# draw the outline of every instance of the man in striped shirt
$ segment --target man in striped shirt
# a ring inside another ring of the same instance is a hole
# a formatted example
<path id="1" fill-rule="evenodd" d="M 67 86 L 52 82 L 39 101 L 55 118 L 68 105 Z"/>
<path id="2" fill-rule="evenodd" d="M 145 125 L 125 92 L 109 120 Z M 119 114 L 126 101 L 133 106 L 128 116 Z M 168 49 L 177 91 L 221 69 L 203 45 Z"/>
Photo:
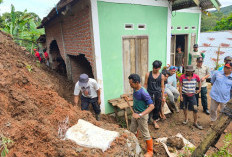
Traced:
<path id="1" fill-rule="evenodd" d="M 187 112 L 187 108 L 189 111 L 193 111 L 194 125 L 197 128 L 201 130 L 204 128 L 198 124 L 197 121 L 197 111 L 198 113 L 197 105 L 197 101 L 195 95 L 196 94 L 198 94 L 201 90 L 201 83 L 200 79 L 198 75 L 194 74 L 194 71 L 193 66 L 189 65 L 185 67 L 185 74 L 183 74 L 180 78 L 180 94 L 181 104 L 180 108 L 184 110 L 185 122 L 184 120 L 183 124 L 187 124 L 188 123 Z M 198 89 L 196 92 L 196 86 L 198 82 L 199 91 Z"/>

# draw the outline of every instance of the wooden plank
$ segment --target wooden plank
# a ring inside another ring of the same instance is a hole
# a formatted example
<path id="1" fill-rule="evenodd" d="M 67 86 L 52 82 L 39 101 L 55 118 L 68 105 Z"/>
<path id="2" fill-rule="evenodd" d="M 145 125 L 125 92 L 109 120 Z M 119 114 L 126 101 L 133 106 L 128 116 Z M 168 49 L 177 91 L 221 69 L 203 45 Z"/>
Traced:
<path id="1" fill-rule="evenodd" d="M 205 138 L 195 150 L 192 154 L 191 156 L 194 157 L 199 157 L 206 153 L 210 146 L 214 146 L 217 142 L 221 135 L 230 123 L 231 122 L 231 118 L 228 116 L 222 113 L 221 113 L 218 119 L 215 123 L 215 125 L 211 128 L 210 129 L 206 137 Z M 226 105 L 229 110 L 232 110 L 232 98 Z"/>
<path id="2" fill-rule="evenodd" d="M 117 105 L 119 109 L 124 109 L 128 107 L 128 106 L 127 102 L 123 103 Z M 132 105 L 133 107 L 133 102 L 131 101 L 129 101 L 131 107 Z"/>
<path id="3" fill-rule="evenodd" d="M 188 35 L 185 35 L 185 44 L 184 57 L 184 68 L 187 64 L 188 66 Z"/>
<path id="4" fill-rule="evenodd" d="M 144 85 L 145 80 L 145 76 L 148 71 L 148 39 L 144 39 L 146 38 L 142 39 L 141 40 L 140 58 L 140 71 L 139 75 L 141 76 L 141 84 Z"/>
<path id="5" fill-rule="evenodd" d="M 130 39 L 130 57 L 131 61 L 130 59 L 131 63 L 130 72 L 133 73 L 137 72 L 135 70 L 136 62 L 135 57 L 136 59 L 135 48 L 135 39 Z"/>
<path id="6" fill-rule="evenodd" d="M 127 111 L 125 107 L 124 113 L 126 122 L 127 128 L 128 130 L 129 128 L 128 119 L 127 115 Z"/>
<path id="7" fill-rule="evenodd" d="M 128 77 L 130 74 L 130 68 L 131 70 L 130 65 L 131 60 L 130 57 L 130 39 L 123 39 L 123 62 L 124 78 L 124 91 L 125 93 L 129 93 L 131 89 L 130 85 L 129 84 Z"/>
<path id="8" fill-rule="evenodd" d="M 171 40 L 171 44 L 170 57 L 170 65 L 175 65 L 175 60 L 174 56 L 175 52 L 175 46 L 176 42 L 175 39 L 176 35 L 172 35 Z"/>
<path id="9" fill-rule="evenodd" d="M 200 1 L 198 0 L 193 0 L 198 7 L 200 5 Z"/>
<path id="10" fill-rule="evenodd" d="M 140 53 L 141 49 L 140 51 L 141 47 L 140 49 L 141 45 L 141 39 L 139 38 L 136 39 L 135 52 L 135 60 L 136 64 L 135 68 L 136 66 L 135 71 L 136 74 L 140 74 L 140 65 L 141 67 L 140 63 L 140 59 L 141 61 L 140 57 L 141 57 Z"/>

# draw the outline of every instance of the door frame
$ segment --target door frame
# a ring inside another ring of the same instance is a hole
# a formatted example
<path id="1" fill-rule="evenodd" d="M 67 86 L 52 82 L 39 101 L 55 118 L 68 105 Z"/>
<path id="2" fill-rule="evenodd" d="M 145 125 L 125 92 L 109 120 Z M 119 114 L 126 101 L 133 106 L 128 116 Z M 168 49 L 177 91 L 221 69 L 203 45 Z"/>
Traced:
<path id="1" fill-rule="evenodd" d="M 185 66 L 188 65 L 189 57 L 188 58 L 189 54 L 189 50 L 188 52 L 189 46 L 189 35 L 190 35 L 192 34 L 180 33 L 174 33 L 176 34 L 171 34 L 175 36 L 180 35 L 185 35 L 186 39 L 185 40 L 185 55 L 186 53 L 185 60 L 185 64 L 187 64 L 183 66 Z M 176 50 L 175 48 L 175 52 L 176 54 Z M 175 41 L 176 43 L 176 38 Z M 170 62 L 171 64 L 171 59 Z M 175 60 L 175 58 L 173 59 Z M 175 61 L 173 62 L 175 63 Z"/>
<path id="2" fill-rule="evenodd" d="M 148 64 L 147 69 L 148 67 L 147 72 L 149 71 L 149 35 L 124 35 L 122 36 L 121 37 L 122 41 L 121 39 L 122 50 L 121 55 L 122 53 L 122 66 L 123 64 L 122 69 L 123 75 L 122 74 L 123 86 L 123 94 L 125 94 L 125 93 L 124 89 L 125 91 L 124 85 L 125 87 L 124 76 L 125 78 L 124 74 L 124 70 L 123 66 L 124 68 L 124 63 L 123 63 L 124 57 L 123 53 L 124 51 L 124 47 L 123 40 L 126 39 L 143 39 L 143 38 L 148 40 L 147 47 L 147 66 Z M 139 76 L 142 77 L 146 77 L 144 76 Z"/>

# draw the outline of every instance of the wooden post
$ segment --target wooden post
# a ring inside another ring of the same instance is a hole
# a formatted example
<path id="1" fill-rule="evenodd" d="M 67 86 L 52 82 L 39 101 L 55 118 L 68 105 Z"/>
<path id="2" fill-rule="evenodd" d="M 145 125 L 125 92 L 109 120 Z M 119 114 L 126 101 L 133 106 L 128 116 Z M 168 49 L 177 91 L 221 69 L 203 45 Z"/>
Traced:
<path id="1" fill-rule="evenodd" d="M 216 65 L 216 69 L 215 69 L 216 71 L 219 65 L 218 63 L 219 61 L 220 49 L 220 45 L 218 48 L 217 55 Z"/>
<path id="2" fill-rule="evenodd" d="M 204 156 L 205 152 L 206 153 L 210 146 L 212 146 L 216 144 L 221 135 L 230 123 L 232 119 L 232 118 L 223 113 L 221 113 L 218 119 L 215 124 L 209 131 L 209 132 L 206 137 L 195 150 L 191 156 L 192 157 L 199 157 Z M 232 109 L 232 98 L 226 105 L 229 110 L 231 111 Z M 232 114 L 231 112 L 230 114 Z"/>

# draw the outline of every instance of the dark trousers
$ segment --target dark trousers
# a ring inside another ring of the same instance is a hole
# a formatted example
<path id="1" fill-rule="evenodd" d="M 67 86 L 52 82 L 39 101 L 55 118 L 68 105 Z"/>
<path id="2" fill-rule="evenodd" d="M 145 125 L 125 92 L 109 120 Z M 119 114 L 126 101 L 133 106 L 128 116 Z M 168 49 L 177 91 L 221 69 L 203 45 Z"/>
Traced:
<path id="1" fill-rule="evenodd" d="M 150 95 L 154 103 L 155 108 L 150 112 L 149 117 L 152 117 L 154 121 L 155 120 L 158 120 L 160 118 L 161 106 L 162 102 L 161 97 L 161 93 L 155 93 L 157 94 Z"/>
<path id="2" fill-rule="evenodd" d="M 208 110 L 207 97 L 207 87 L 201 87 L 201 101 L 203 108 L 204 112 L 206 110 Z M 199 94 L 196 94 L 197 104 L 198 107 L 200 105 L 198 104 L 199 102 Z M 196 89 L 197 90 L 199 90 L 198 86 Z"/>
<path id="3" fill-rule="evenodd" d="M 81 96 L 81 110 L 88 110 L 89 106 L 89 104 L 92 104 L 93 109 L 95 113 L 96 114 L 100 114 L 101 111 L 100 106 L 98 103 L 98 98 L 97 97 L 95 98 L 87 98 L 83 96 Z"/>

